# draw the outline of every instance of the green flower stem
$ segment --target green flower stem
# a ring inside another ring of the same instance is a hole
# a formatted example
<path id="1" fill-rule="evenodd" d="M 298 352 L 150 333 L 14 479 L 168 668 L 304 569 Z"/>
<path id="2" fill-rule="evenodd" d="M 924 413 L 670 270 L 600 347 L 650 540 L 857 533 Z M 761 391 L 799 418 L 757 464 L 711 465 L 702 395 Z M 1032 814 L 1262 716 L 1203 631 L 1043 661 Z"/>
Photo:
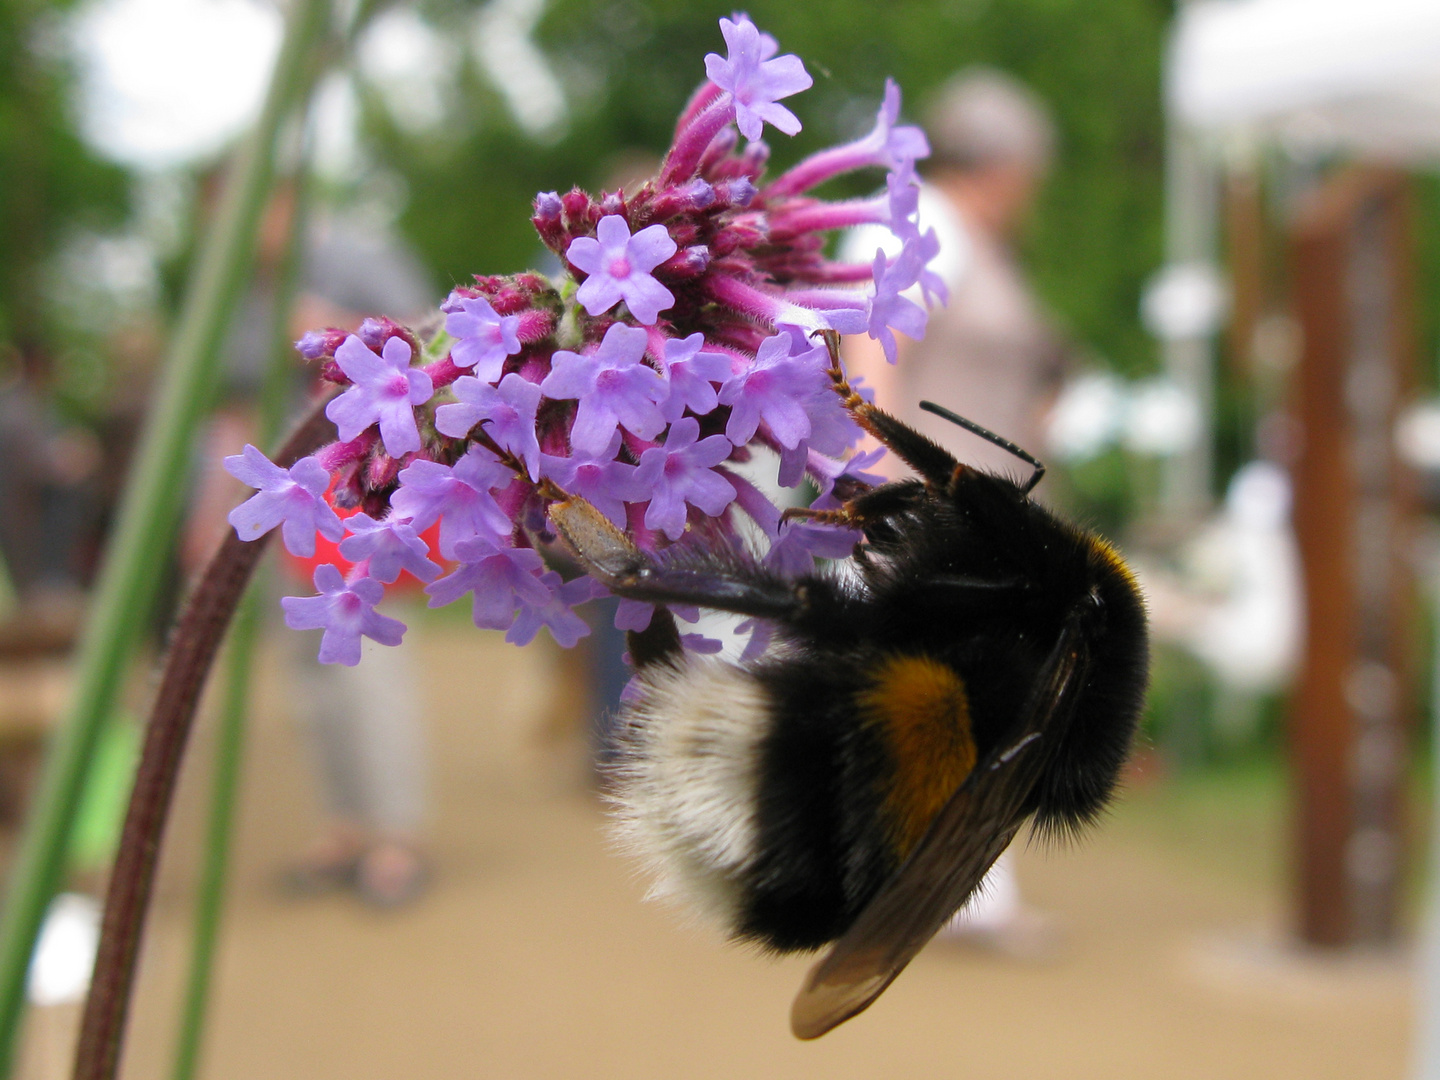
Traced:
<path id="1" fill-rule="evenodd" d="M 80 647 L 73 701 L 47 757 L 37 799 L 29 817 L 0 920 L 0 1076 L 9 1076 L 31 955 L 40 924 L 61 879 L 67 842 L 100 730 L 113 705 L 122 672 L 152 608 L 159 574 L 173 541 L 194 430 L 217 382 L 216 357 L 252 261 L 258 223 L 271 183 L 278 131 L 307 87 L 325 34 L 326 0 L 296 0 L 260 119 L 227 190 L 215 229 L 207 239 L 171 345 L 100 578 L 91 615 Z"/>
<path id="2" fill-rule="evenodd" d="M 178 623 L 150 717 L 107 896 L 95 967 L 82 1021 L 73 1080 L 113 1080 L 119 1067 L 125 1026 L 143 929 L 166 823 L 185 748 L 209 669 L 273 531 L 252 542 L 243 542 L 230 530 L 198 581 Z M 276 464 L 286 467 L 334 438 L 333 424 L 325 417 L 323 400 L 275 457 Z"/>
<path id="3" fill-rule="evenodd" d="M 261 627 L 260 602 L 263 586 L 258 580 L 245 593 L 231 629 L 226 659 L 226 684 L 216 739 L 203 869 L 197 896 L 190 966 L 177 1040 L 171 1080 L 191 1080 L 197 1072 L 212 984 L 215 950 L 224 905 L 237 798 L 249 710 L 255 648 Z M 272 453 L 291 391 L 295 354 L 289 330 L 303 265 L 309 192 L 303 160 L 296 172 L 295 205 L 285 254 L 278 271 L 273 298 L 270 360 L 259 397 L 257 443 Z"/>

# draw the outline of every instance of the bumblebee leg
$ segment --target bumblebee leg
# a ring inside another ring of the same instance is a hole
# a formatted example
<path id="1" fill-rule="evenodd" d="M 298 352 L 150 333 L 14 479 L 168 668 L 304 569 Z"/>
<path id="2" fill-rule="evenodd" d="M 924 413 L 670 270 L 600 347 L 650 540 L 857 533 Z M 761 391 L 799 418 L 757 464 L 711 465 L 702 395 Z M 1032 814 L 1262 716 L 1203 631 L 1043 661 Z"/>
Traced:
<path id="1" fill-rule="evenodd" d="M 823 524 L 849 528 L 856 527 L 856 521 L 848 504 L 837 509 L 818 510 L 805 507 L 793 507 L 785 509 L 781 514 L 782 521 L 802 519 Z"/>
<path id="2" fill-rule="evenodd" d="M 896 418 L 864 400 L 850 385 L 839 355 L 839 334 L 825 330 L 824 335 L 831 362 L 828 372 L 834 390 L 840 397 L 845 408 L 863 429 L 896 454 L 921 476 L 929 486 L 946 491 L 953 482 L 956 471 L 964 467 L 950 454 L 936 443 Z"/>
<path id="3" fill-rule="evenodd" d="M 805 586 L 770 575 L 754 566 L 703 557 L 688 565 L 659 565 L 585 499 L 569 495 L 550 483 L 540 493 L 555 500 L 549 507 L 550 517 L 592 576 L 622 597 L 659 604 L 691 604 L 745 615 L 782 620 L 797 617 L 804 609 Z"/>
<path id="4" fill-rule="evenodd" d="M 914 508 L 924 497 L 925 488 L 919 481 L 909 480 L 890 483 L 871 489 L 849 500 L 836 510 L 815 510 L 808 508 L 791 508 L 783 511 L 782 520 L 803 519 L 841 527 L 862 530 L 870 542 L 893 540 L 892 532 L 887 526 L 888 521 Z"/>

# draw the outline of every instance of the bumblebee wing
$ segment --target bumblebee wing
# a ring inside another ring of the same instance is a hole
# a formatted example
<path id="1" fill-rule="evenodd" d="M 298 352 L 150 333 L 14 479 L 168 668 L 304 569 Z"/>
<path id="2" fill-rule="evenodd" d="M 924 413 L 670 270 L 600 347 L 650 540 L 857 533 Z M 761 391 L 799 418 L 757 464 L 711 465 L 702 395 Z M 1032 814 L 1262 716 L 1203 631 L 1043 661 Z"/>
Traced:
<path id="1" fill-rule="evenodd" d="M 1045 738 L 1046 728 L 1069 704 L 1083 672 L 1084 651 L 1077 618 L 1070 619 L 1063 630 L 1024 709 L 1016 738 L 987 757 L 970 775 L 941 810 L 907 860 L 822 960 L 811 969 L 791 1008 L 793 1034 L 802 1039 L 817 1038 L 868 1007 L 958 909 L 1012 839 L 1023 820 L 1023 810 L 1054 742 Z"/>

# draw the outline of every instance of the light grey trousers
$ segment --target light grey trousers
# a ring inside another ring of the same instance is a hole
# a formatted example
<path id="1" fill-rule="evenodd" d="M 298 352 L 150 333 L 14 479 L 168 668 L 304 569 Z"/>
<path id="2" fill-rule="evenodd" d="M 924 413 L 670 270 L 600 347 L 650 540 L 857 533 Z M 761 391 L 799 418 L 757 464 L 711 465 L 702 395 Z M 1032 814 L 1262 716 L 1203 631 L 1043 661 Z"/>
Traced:
<path id="1" fill-rule="evenodd" d="M 359 666 L 321 665 L 316 660 L 320 633 L 285 631 L 294 644 L 294 710 L 310 745 L 325 809 L 336 818 L 380 834 L 413 834 L 425 821 L 428 809 L 427 759 L 413 655 L 406 647 L 385 647 L 366 639 L 362 643 L 362 658 Z"/>

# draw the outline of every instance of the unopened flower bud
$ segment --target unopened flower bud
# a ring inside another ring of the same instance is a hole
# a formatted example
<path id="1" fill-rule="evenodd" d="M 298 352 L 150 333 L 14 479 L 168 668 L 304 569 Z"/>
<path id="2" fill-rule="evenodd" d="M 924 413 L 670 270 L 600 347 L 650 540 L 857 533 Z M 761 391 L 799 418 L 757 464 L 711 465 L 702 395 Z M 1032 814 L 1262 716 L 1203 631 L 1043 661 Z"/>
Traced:
<path id="1" fill-rule="evenodd" d="M 568 229 L 584 231 L 590 226 L 589 215 L 592 205 L 590 196 L 576 187 L 562 198 L 565 223 Z"/>
<path id="2" fill-rule="evenodd" d="M 534 219 L 538 226 L 542 222 L 550 222 L 559 223 L 563 212 L 563 203 L 556 191 L 538 193 L 534 200 Z"/>
<path id="3" fill-rule="evenodd" d="M 655 273 L 674 279 L 687 279 L 700 276 L 708 269 L 711 259 L 709 249 L 704 245 L 696 245 L 681 250 L 669 260 L 657 267 Z"/>
<path id="4" fill-rule="evenodd" d="M 625 200 L 621 191 L 603 193 L 599 205 L 600 216 L 619 215 L 628 220 Z"/>
<path id="5" fill-rule="evenodd" d="M 707 180 L 696 178 L 680 186 L 666 190 L 657 197 L 651 207 L 651 212 L 655 219 L 663 221 L 678 214 L 691 213 L 709 208 L 716 200 L 716 190 Z"/>
<path id="6" fill-rule="evenodd" d="M 372 351 L 380 352 L 387 341 L 395 337 L 401 338 L 411 349 L 413 353 L 419 353 L 421 347 L 419 341 L 411 331 L 388 317 L 382 316 L 369 318 L 362 322 L 355 335 Z"/>
<path id="7" fill-rule="evenodd" d="M 296 349 L 305 360 L 312 361 L 331 358 L 348 335 L 347 331 L 333 326 L 323 329 L 306 332 L 295 344 Z"/>
<path id="8" fill-rule="evenodd" d="M 716 201 L 721 207 L 748 207 L 757 192 L 757 188 L 748 177 L 740 176 L 715 185 Z"/>

